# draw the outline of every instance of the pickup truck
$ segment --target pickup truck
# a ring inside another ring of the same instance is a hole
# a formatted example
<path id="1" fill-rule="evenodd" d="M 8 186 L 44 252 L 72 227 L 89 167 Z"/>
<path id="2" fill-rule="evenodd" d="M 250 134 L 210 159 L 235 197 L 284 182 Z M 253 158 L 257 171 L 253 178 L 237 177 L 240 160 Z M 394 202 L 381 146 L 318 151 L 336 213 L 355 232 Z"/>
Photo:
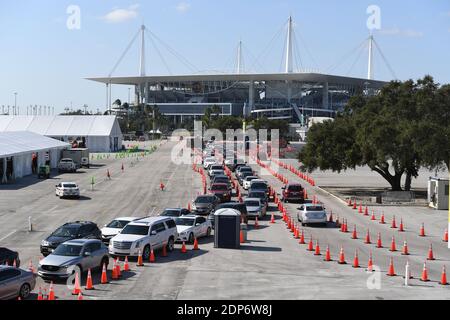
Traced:
<path id="1" fill-rule="evenodd" d="M 77 166 L 75 162 L 72 159 L 68 158 L 64 158 L 60 160 L 60 161 L 57 168 L 58 170 L 58 172 L 76 172 L 77 168 Z"/>

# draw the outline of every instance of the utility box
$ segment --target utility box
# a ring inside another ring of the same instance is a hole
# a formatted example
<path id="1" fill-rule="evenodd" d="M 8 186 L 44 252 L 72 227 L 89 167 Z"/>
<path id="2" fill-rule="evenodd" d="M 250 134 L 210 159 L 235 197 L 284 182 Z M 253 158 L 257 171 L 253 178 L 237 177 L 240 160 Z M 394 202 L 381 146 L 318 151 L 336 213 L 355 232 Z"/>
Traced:
<path id="1" fill-rule="evenodd" d="M 445 210 L 449 209 L 449 180 L 441 178 L 434 177 L 430 177 L 428 183 L 428 190 L 427 197 L 429 206 L 436 209 L 441 210 Z"/>
<path id="2" fill-rule="evenodd" d="M 236 249 L 240 248 L 240 220 L 241 216 L 240 212 L 234 209 L 226 208 L 217 210 L 214 214 L 215 218 L 215 226 L 214 235 L 215 239 L 214 246 L 216 248 L 229 248 Z"/>

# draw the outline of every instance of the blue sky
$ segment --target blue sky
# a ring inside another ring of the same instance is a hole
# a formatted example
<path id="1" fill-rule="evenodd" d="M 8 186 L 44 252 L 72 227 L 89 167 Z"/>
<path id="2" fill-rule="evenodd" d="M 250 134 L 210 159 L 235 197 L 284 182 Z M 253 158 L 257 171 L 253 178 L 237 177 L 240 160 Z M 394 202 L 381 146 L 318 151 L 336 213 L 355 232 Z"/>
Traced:
<path id="1" fill-rule="evenodd" d="M 0 37 L 1 41 L 0 68 L 0 105 L 14 105 L 14 92 L 18 92 L 18 103 L 23 114 L 26 104 L 51 105 L 59 112 L 72 104 L 74 109 L 86 103 L 91 110 L 105 109 L 105 86 L 83 79 L 90 76 L 107 76 L 143 22 L 156 35 L 193 65 L 191 69 L 169 52 L 163 44 L 155 40 L 156 49 L 147 37 L 147 74 L 183 74 L 215 70 L 219 72 L 231 71 L 235 62 L 237 44 L 240 38 L 244 44 L 243 53 L 245 70 L 255 72 L 281 72 L 285 33 L 282 29 L 290 13 L 294 17 L 297 48 L 296 66 L 334 74 L 365 77 L 367 73 L 367 51 L 363 48 L 359 51 L 352 51 L 368 36 L 366 8 L 370 5 L 378 5 L 381 10 L 381 30 L 374 31 L 375 38 L 398 79 L 418 78 L 430 73 L 439 83 L 450 83 L 450 0 L 348 0 L 344 1 L 326 0 L 307 1 L 303 0 L 230 0 L 226 1 L 192 0 L 109 1 L 105 0 L 57 0 L 24 1 L 0 0 Z M 113 75 L 138 75 L 138 46 L 136 42 Z M 78 5 L 81 16 L 80 30 L 69 30 L 65 24 L 70 15 L 65 12 L 70 5 Z M 380 56 L 375 54 L 375 78 L 390 81 L 393 77 Z M 113 90 L 113 98 L 128 99 L 128 88 L 115 86 Z"/>

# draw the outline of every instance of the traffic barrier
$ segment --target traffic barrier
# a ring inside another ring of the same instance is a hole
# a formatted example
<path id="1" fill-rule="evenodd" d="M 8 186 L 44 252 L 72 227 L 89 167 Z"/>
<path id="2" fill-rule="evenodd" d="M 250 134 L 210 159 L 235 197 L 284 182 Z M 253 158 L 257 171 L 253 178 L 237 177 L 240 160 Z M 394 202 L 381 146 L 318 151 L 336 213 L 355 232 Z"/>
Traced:
<path id="1" fill-rule="evenodd" d="M 198 241 L 196 237 L 194 239 L 194 243 L 192 251 L 193 250 L 199 250 Z"/>
<path id="2" fill-rule="evenodd" d="M 321 255 L 320 246 L 319 247 L 319 242 L 320 241 L 316 240 L 315 252 L 314 255 L 319 256 L 317 255 Z"/>
<path id="3" fill-rule="evenodd" d="M 433 250 L 431 242 L 430 245 L 428 253 L 427 260 L 435 260 L 435 259 L 434 255 Z"/>
<path id="4" fill-rule="evenodd" d="M 359 264 L 358 250 L 356 248 L 355 253 L 355 254 L 352 267 L 354 268 L 358 268 L 360 267 Z"/>
<path id="5" fill-rule="evenodd" d="M 442 270 L 441 279 L 439 283 L 439 284 L 444 285 L 448 285 L 446 274 L 446 267 L 444 266 L 443 265 Z"/>
<path id="6" fill-rule="evenodd" d="M 395 238 L 393 235 L 392 238 L 390 247 L 390 251 L 393 252 L 397 251 L 396 248 Z"/>
<path id="7" fill-rule="evenodd" d="M 49 291 L 48 300 L 54 300 L 56 299 L 54 289 L 53 281 L 51 281 L 50 284 Z"/>
<path id="8" fill-rule="evenodd" d="M 400 232 L 404 232 L 405 231 L 404 228 L 403 220 L 401 217 L 399 228 L 398 232 L 399 231 Z"/>
<path id="9" fill-rule="evenodd" d="M 397 228 L 395 214 L 392 219 L 391 228 Z"/>
<path id="10" fill-rule="evenodd" d="M 107 284 L 108 282 L 107 276 L 106 263 L 104 263 L 102 269 L 101 280 L 101 284 Z"/>
<path id="11" fill-rule="evenodd" d="M 407 244 L 406 239 L 403 244 L 402 253 L 400 254 L 405 255 L 409 255 L 408 245 Z"/>
<path id="12" fill-rule="evenodd" d="M 391 256 L 390 261 L 387 275 L 390 276 L 396 276 L 394 266 L 393 259 Z"/>
<path id="13" fill-rule="evenodd" d="M 358 239 L 357 235 L 356 224 L 355 224 L 353 229 L 352 236 L 351 238 L 354 239 Z"/>
<path id="14" fill-rule="evenodd" d="M 426 236 L 425 231 L 424 224 L 423 222 L 420 228 L 419 235 L 419 236 L 424 237 Z"/>
<path id="15" fill-rule="evenodd" d="M 381 234 L 379 231 L 377 238 L 377 243 L 376 247 L 378 248 L 382 248 L 383 247 L 382 245 Z"/>
<path id="16" fill-rule="evenodd" d="M 91 269 L 88 269 L 87 279 L 86 281 L 86 285 L 85 289 L 88 290 L 93 290 L 95 289 L 93 285 L 91 271 Z"/>
<path id="17" fill-rule="evenodd" d="M 128 263 L 128 258 L 129 257 L 125 256 L 124 267 L 124 271 L 126 272 L 130 271 L 129 262 Z"/>
<path id="18" fill-rule="evenodd" d="M 420 281 L 427 282 L 429 281 L 428 274 L 427 266 L 426 265 L 426 261 L 423 266 L 423 268 L 421 276 Z"/>
<path id="19" fill-rule="evenodd" d="M 72 293 L 72 295 L 79 295 L 77 294 L 81 293 L 80 278 L 80 276 L 78 272 L 76 272 L 75 275 L 75 282 L 74 287 Z"/>
<path id="20" fill-rule="evenodd" d="M 332 261 L 330 251 L 329 245 L 327 245 L 325 257 L 324 261 L 328 261 L 326 262 Z"/>
<path id="21" fill-rule="evenodd" d="M 368 228 L 367 231 L 366 236 L 364 242 L 366 244 L 371 244 L 370 236 L 370 232 Z"/>
<path id="22" fill-rule="evenodd" d="M 154 251 L 152 248 L 150 252 L 149 261 L 150 263 L 154 263 L 156 261 L 154 253 Z"/>
<path id="23" fill-rule="evenodd" d="M 136 266 L 140 267 L 144 266 L 142 255 L 142 254 L 139 248 L 138 257 L 138 258 Z"/>
<path id="24" fill-rule="evenodd" d="M 346 264 L 345 257 L 345 255 L 343 247 L 341 246 L 340 252 L 339 255 L 339 259 L 338 264 Z"/>

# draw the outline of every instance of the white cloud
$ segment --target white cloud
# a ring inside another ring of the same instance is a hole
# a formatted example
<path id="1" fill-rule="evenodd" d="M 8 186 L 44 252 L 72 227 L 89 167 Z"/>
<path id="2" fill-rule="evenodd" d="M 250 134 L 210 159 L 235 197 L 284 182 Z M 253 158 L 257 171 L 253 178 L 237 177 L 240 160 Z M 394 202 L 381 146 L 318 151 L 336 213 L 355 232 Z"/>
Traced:
<path id="1" fill-rule="evenodd" d="M 381 28 L 380 33 L 384 35 L 399 36 L 411 38 L 416 38 L 421 37 L 425 34 L 424 33 L 420 31 L 416 31 L 411 29 L 401 29 L 397 27 L 392 27 L 394 28 L 386 29 L 382 29 Z"/>
<path id="2" fill-rule="evenodd" d="M 180 2 L 180 4 L 179 2 L 175 8 L 178 12 L 183 13 L 187 12 L 190 9 L 191 5 L 189 3 L 185 2 Z"/>
<path id="3" fill-rule="evenodd" d="M 109 23 L 119 23 L 134 19 L 138 16 L 138 12 L 137 11 L 139 7 L 139 4 L 134 4 L 125 9 L 118 8 L 114 8 L 108 13 L 104 16 L 101 18 L 105 21 Z"/>

